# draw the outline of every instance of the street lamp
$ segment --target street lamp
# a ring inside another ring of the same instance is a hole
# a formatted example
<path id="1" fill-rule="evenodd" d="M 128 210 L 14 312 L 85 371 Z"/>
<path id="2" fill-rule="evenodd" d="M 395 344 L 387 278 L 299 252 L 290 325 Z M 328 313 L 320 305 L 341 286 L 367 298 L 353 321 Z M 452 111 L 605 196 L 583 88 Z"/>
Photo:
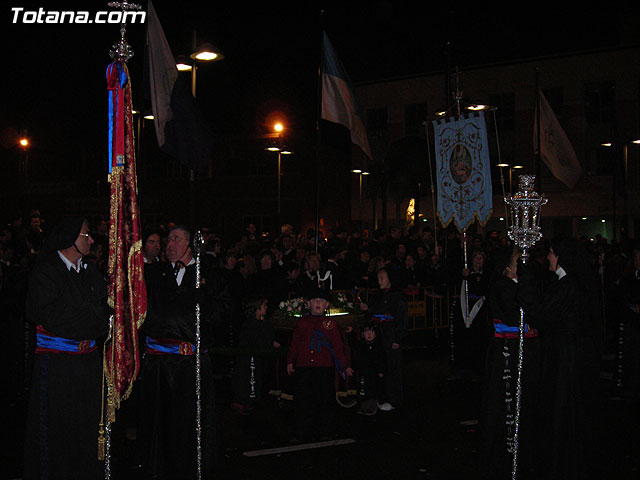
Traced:
<path id="1" fill-rule="evenodd" d="M 521 169 L 525 167 L 522 165 L 513 165 L 513 166 L 507 163 L 500 163 L 495 166 L 497 166 L 501 168 L 508 168 L 509 176 L 509 192 L 513 191 L 512 190 L 512 174 L 513 170 L 517 169 Z"/>
<path id="2" fill-rule="evenodd" d="M 176 67 L 179 72 L 190 71 L 192 70 L 192 63 L 190 59 L 184 55 L 178 55 L 175 60 L 176 62 Z"/>
<path id="3" fill-rule="evenodd" d="M 620 141 L 601 143 L 601 146 L 607 148 L 614 148 L 621 149 L 623 165 L 622 174 L 623 174 L 622 185 L 624 186 L 623 191 L 623 214 L 622 227 L 627 235 L 634 233 L 633 228 L 632 216 L 629 215 L 628 206 L 628 190 L 627 185 L 629 177 L 629 145 L 640 145 L 640 139 L 633 139 Z M 612 183 L 613 187 L 613 240 L 615 241 L 617 237 L 616 226 L 616 204 L 617 190 L 616 173 L 617 169 L 613 168 L 611 172 L 613 179 Z M 618 160 L 613 161 L 617 163 Z"/>
<path id="4" fill-rule="evenodd" d="M 287 149 L 283 143 L 283 133 L 285 130 L 284 124 L 278 122 L 273 125 L 274 135 L 276 139 L 273 143 L 267 146 L 265 150 L 272 152 L 277 152 L 277 220 L 280 224 L 281 210 L 281 155 L 290 155 L 294 153 L 291 150 Z"/>
<path id="5" fill-rule="evenodd" d="M 363 176 L 369 175 L 369 172 L 361 169 L 352 169 L 351 172 L 358 175 L 359 179 L 359 213 L 361 228 L 363 225 Z"/>
<path id="6" fill-rule="evenodd" d="M 209 43 L 204 43 L 198 46 L 196 38 L 196 33 L 194 30 L 193 35 L 192 51 L 189 56 L 191 60 L 190 65 L 179 57 L 176 66 L 179 71 L 191 71 L 192 87 L 192 94 L 195 99 L 196 97 L 196 82 L 197 62 L 203 62 L 218 61 L 224 58 L 222 51 L 216 48 Z"/>
<path id="7" fill-rule="evenodd" d="M 194 99 L 196 98 L 197 84 L 197 63 L 202 61 L 204 62 L 221 60 L 225 57 L 220 50 L 207 43 L 198 46 L 196 31 L 193 31 L 192 51 L 189 56 L 190 62 L 180 55 L 176 61 L 176 68 L 180 71 L 191 71 L 191 92 Z M 191 168 L 189 178 L 190 182 L 190 216 L 191 224 L 194 225 L 195 217 L 195 205 L 196 201 L 195 182 L 195 171 Z"/>
<path id="8" fill-rule="evenodd" d="M 19 138 L 18 143 L 20 147 L 24 152 L 23 175 L 24 186 L 26 187 L 28 184 L 28 173 L 29 153 L 29 149 L 31 145 L 31 141 L 26 135 L 26 133 L 22 133 L 24 134 Z"/>
<path id="9" fill-rule="evenodd" d="M 218 49 L 209 43 L 203 43 L 190 54 L 190 57 L 194 60 L 206 61 L 221 60 L 224 58 L 222 51 Z M 195 44 L 195 32 L 194 34 L 194 46 Z"/>

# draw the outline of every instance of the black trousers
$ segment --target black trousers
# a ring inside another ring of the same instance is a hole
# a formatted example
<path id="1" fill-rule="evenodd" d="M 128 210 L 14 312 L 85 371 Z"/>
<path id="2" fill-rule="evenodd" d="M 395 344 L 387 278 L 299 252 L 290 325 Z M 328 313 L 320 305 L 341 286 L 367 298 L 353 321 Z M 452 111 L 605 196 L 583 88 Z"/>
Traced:
<path id="1" fill-rule="evenodd" d="M 335 392 L 334 381 L 335 375 L 333 367 L 297 367 L 295 373 L 295 391 L 294 398 L 295 404 L 296 434 L 299 440 L 306 441 L 316 437 L 328 436 L 333 433 L 335 421 Z"/>
<path id="2" fill-rule="evenodd" d="M 146 354 L 143 363 L 140 388 L 140 414 L 139 437 L 141 448 L 141 454 L 146 474 L 162 479 L 178 480 L 195 479 L 197 466 L 196 427 L 195 356 L 169 355 L 150 355 Z M 205 478 L 211 473 L 215 460 L 214 403 L 214 386 L 211 360 L 208 354 L 202 354 L 201 359 L 201 395 L 202 465 Z"/>

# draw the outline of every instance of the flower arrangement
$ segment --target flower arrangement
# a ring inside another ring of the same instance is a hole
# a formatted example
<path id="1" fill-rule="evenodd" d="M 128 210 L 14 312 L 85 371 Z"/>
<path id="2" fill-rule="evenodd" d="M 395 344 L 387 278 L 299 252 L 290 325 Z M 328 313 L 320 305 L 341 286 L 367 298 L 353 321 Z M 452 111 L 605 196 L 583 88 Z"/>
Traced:
<path id="1" fill-rule="evenodd" d="M 343 292 L 336 292 L 332 297 L 331 305 L 329 309 L 332 314 L 347 314 L 355 310 L 355 305 L 353 301 Z"/>
<path id="2" fill-rule="evenodd" d="M 331 303 L 337 308 L 342 308 L 348 310 L 354 310 L 355 306 L 354 302 L 343 292 L 340 292 L 335 295 L 335 301 Z"/>
<path id="3" fill-rule="evenodd" d="M 356 311 L 355 303 L 343 292 L 333 293 L 329 307 L 327 309 L 327 315 L 345 315 Z M 289 317 L 300 317 L 309 311 L 308 301 L 305 298 L 299 297 L 297 298 L 293 298 L 279 303 L 279 310 L 282 315 Z"/>
<path id="4" fill-rule="evenodd" d="M 280 302 L 279 307 L 280 310 L 285 316 L 296 317 L 302 316 L 304 312 L 307 308 L 307 303 L 305 299 L 300 297 L 301 298 L 295 298 Z"/>

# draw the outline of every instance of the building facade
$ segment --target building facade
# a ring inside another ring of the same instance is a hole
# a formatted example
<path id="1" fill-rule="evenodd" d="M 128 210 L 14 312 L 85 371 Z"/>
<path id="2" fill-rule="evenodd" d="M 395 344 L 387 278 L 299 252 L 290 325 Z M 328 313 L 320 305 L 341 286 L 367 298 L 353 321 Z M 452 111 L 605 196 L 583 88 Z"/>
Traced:
<path id="1" fill-rule="evenodd" d="M 546 234 L 601 235 L 609 240 L 619 240 L 626 235 L 633 238 L 638 234 L 640 169 L 640 145 L 633 142 L 640 139 L 640 48 L 636 46 L 456 69 L 450 73 L 441 72 L 360 84 L 356 87 L 358 99 L 366 114 L 368 132 L 374 157 L 371 174 L 365 178 L 361 204 L 359 193 L 359 178 L 353 178 L 352 213 L 354 220 L 377 225 L 406 222 L 406 212 L 410 202 L 415 205 L 420 218 L 433 226 L 434 214 L 429 164 L 434 160 L 432 121 L 438 118 L 437 113 L 449 109 L 449 115 L 455 114 L 458 106 L 487 105 L 491 108 L 485 112 L 490 146 L 494 198 L 492 216 L 485 228 L 504 231 L 503 178 L 504 192 L 517 191 L 517 176 L 522 173 L 539 173 L 542 192 L 550 199 L 543 211 L 543 230 Z M 575 150 L 584 172 L 577 185 L 570 189 L 553 177 L 549 169 L 535 158 L 533 144 L 533 135 L 537 87 L 543 92 Z M 398 179 L 398 170 L 406 169 L 404 182 Z M 358 153 L 354 151 L 354 166 L 359 167 Z"/>

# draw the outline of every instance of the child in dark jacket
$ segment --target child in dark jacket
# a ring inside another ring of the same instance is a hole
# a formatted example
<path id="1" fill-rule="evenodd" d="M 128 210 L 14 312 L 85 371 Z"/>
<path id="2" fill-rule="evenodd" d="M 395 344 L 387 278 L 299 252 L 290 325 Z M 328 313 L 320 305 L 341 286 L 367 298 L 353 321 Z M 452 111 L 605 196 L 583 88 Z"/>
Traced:
<path id="1" fill-rule="evenodd" d="M 384 351 L 377 337 L 376 326 L 373 322 L 364 326 L 361 340 L 356 346 L 354 358 L 354 365 L 358 378 L 358 394 L 360 405 L 357 413 L 365 415 L 376 415 L 378 408 L 378 401 L 382 386 L 381 384 L 386 366 Z"/>
<path id="2" fill-rule="evenodd" d="M 247 300 L 244 305 L 245 320 L 241 327 L 238 344 L 238 348 L 244 351 L 236 357 L 236 366 L 232 380 L 234 399 L 232 407 L 241 414 L 247 414 L 252 412 L 257 404 L 263 396 L 270 370 L 271 362 L 268 354 L 281 345 L 276 341 L 273 328 L 265 317 L 267 312 L 268 302 L 266 298 L 260 296 Z"/>

